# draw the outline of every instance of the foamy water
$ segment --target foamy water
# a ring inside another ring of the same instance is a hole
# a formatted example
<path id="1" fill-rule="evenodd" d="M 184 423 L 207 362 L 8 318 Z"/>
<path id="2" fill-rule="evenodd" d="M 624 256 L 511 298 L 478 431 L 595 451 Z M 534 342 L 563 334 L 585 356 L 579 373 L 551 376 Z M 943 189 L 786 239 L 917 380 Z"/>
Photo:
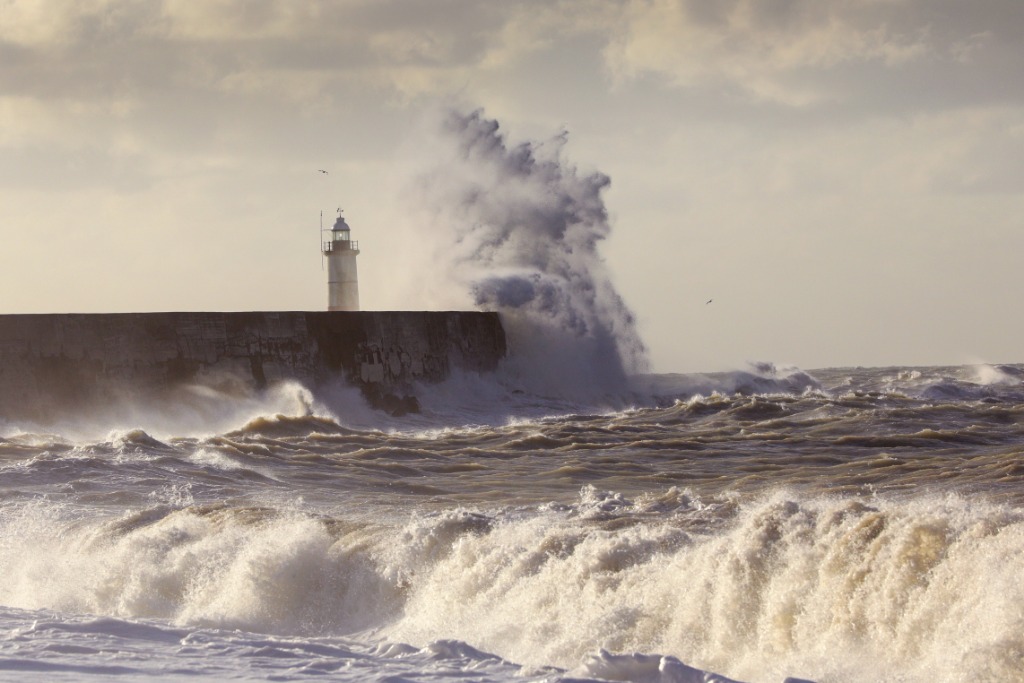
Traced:
<path id="1" fill-rule="evenodd" d="M 295 385 L 199 414 L 173 410 L 131 414 L 132 423 L 0 426 L 0 676 L 18 678 L 29 672 L 67 680 L 117 676 L 123 680 L 226 679 L 576 680 L 699 681 L 909 681 L 1016 680 L 1024 677 L 1024 487 L 1024 385 L 1020 366 L 820 371 L 808 373 L 760 366 L 738 374 L 636 377 L 627 391 L 590 400 L 532 394 L 482 378 L 461 378 L 428 391 L 424 414 L 401 420 L 374 413 L 343 387 L 315 395 Z"/>

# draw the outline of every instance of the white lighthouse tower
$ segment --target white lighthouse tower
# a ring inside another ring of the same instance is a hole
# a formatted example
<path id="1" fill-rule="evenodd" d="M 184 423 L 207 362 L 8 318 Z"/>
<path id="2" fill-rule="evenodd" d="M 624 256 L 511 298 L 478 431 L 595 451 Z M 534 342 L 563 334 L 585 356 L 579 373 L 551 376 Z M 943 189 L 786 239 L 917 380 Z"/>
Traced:
<path id="1" fill-rule="evenodd" d="M 357 269 L 358 242 L 351 240 L 350 228 L 339 210 L 335 225 L 328 232 L 327 239 L 322 241 L 322 253 L 327 262 L 328 276 L 328 311 L 359 311 L 359 301 Z"/>

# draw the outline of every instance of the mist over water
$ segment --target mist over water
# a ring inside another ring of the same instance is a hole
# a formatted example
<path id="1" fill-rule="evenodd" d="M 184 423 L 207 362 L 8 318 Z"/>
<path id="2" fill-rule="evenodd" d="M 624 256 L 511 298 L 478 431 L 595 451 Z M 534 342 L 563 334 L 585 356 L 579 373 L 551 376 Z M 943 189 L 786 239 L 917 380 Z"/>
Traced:
<path id="1" fill-rule="evenodd" d="M 501 311 L 512 349 L 509 376 L 542 393 L 559 394 L 567 391 L 622 392 L 627 376 L 647 369 L 646 350 L 636 328 L 634 316 L 615 288 L 598 248 L 611 229 L 602 193 L 612 181 L 600 172 L 583 173 L 565 158 L 566 132 L 540 142 L 509 142 L 496 122 L 479 110 L 467 113 L 451 109 L 440 118 L 436 151 L 412 187 L 413 203 L 424 216 L 423 235 L 430 235 L 432 272 L 442 273 L 445 283 L 466 293 L 466 302 L 481 309 Z"/>

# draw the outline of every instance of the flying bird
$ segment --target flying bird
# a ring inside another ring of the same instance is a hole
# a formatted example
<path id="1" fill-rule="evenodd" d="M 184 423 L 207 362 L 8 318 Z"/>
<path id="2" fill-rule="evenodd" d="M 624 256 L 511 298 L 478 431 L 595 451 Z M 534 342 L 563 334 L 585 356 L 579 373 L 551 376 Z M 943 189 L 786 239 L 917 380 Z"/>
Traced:
<path id="1" fill-rule="evenodd" d="M 318 172 L 325 174 L 329 174 L 327 170 L 319 169 L 318 168 Z"/>
<path id="2" fill-rule="evenodd" d="M 712 303 L 713 299 L 709 299 L 706 303 L 705 305 Z"/>

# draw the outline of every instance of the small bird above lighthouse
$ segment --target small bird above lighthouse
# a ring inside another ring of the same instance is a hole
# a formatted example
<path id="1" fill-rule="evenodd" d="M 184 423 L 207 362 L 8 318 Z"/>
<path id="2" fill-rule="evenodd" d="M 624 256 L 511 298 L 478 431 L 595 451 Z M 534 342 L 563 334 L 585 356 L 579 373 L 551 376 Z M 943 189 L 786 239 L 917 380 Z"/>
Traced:
<path id="1" fill-rule="evenodd" d="M 327 232 L 326 239 L 322 241 L 322 255 L 326 258 L 328 274 L 328 311 L 359 311 L 359 298 L 356 257 L 359 253 L 358 242 L 352 240 L 350 229 L 339 207 L 337 218 L 332 228 Z"/>

